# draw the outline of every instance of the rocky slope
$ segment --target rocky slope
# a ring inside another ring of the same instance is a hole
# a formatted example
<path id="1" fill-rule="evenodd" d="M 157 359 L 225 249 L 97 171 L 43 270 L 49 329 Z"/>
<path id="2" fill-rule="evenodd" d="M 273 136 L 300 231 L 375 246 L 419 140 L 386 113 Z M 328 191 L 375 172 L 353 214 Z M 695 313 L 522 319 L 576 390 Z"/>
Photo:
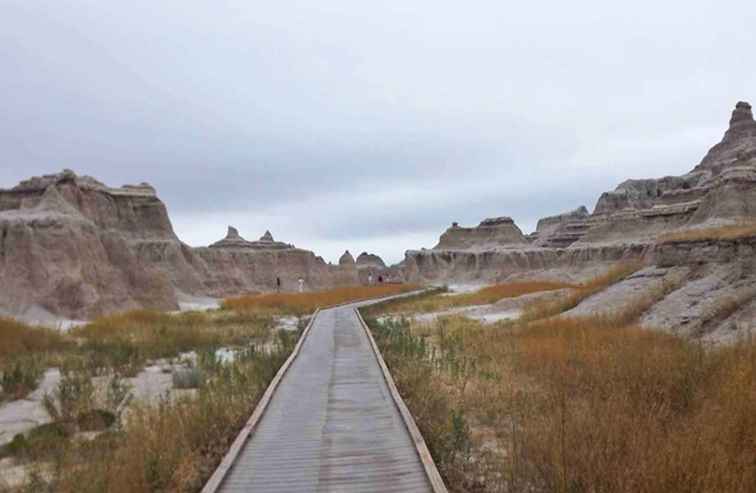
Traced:
<path id="1" fill-rule="evenodd" d="M 738 102 L 724 136 L 691 171 L 684 176 L 628 180 L 600 196 L 592 214 L 585 207 L 539 220 L 536 232 L 524 237 L 508 217 L 494 224 L 485 221 L 475 228 L 461 228 L 456 225 L 446 231 L 433 249 L 407 252 L 404 260 L 406 278 L 415 282 L 440 282 L 499 281 L 518 278 L 549 278 L 575 281 L 585 279 L 619 261 L 641 261 L 650 269 L 581 304 L 573 313 L 584 314 L 609 309 L 628 300 L 639 290 L 652 290 L 661 279 L 676 279 L 674 288 L 644 315 L 643 322 L 670 331 L 715 340 L 733 339 L 756 327 L 756 260 L 756 237 L 750 236 L 729 239 L 717 238 L 715 231 L 709 240 L 690 241 L 683 234 L 678 241 L 669 241 L 664 238 L 674 232 L 704 231 L 730 224 L 756 224 L 756 126 L 749 103 Z"/>

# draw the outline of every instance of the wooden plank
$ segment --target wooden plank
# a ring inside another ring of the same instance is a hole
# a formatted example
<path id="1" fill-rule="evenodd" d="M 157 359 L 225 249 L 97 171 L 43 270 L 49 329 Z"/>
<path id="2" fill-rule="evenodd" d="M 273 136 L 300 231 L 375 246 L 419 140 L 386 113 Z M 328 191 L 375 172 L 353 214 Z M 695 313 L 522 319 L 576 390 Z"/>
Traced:
<path id="1" fill-rule="evenodd" d="M 355 307 L 355 311 L 360 322 L 366 333 L 372 347 L 375 356 L 381 369 L 395 404 L 397 407 L 412 438 L 415 445 L 416 451 L 422 463 L 427 475 L 433 489 L 434 493 L 447 493 L 447 489 L 423 438 L 412 416 L 400 395 L 394 381 L 375 341 L 369 328 L 365 322 L 359 310 Z"/>
<path id="2" fill-rule="evenodd" d="M 239 433 L 221 462 L 203 488 L 201 493 L 216 493 L 220 487 L 228 471 L 232 466 L 243 447 L 262 417 L 270 402 L 275 391 L 294 360 L 298 355 L 303 344 L 310 332 L 315 320 L 321 309 L 317 309 L 310 319 L 308 324 L 294 349 L 277 373 L 255 408 L 250 418 Z"/>

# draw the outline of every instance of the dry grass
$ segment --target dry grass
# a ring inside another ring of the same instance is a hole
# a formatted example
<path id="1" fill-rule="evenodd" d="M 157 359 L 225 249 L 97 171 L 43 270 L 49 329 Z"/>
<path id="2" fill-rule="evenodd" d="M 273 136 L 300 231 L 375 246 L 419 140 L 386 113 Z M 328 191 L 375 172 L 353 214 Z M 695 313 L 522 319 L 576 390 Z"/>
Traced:
<path id="1" fill-rule="evenodd" d="M 274 322 L 271 317 L 258 314 L 188 312 L 180 314 L 171 314 L 148 310 L 139 310 L 99 318 L 84 326 L 72 329 L 69 335 L 80 343 L 80 351 L 89 361 L 90 366 L 97 368 L 113 368 L 133 375 L 149 360 L 173 357 L 182 352 L 215 347 L 241 345 L 267 338 Z"/>
<path id="2" fill-rule="evenodd" d="M 223 309 L 244 312 L 253 312 L 302 316 L 312 314 L 317 308 L 366 299 L 379 298 L 411 291 L 417 289 L 417 286 L 405 284 L 379 284 L 381 285 L 338 288 L 324 291 L 300 293 L 269 293 L 228 299 L 223 302 Z"/>
<path id="3" fill-rule="evenodd" d="M 667 243 L 689 241 L 722 240 L 733 240 L 743 238 L 756 236 L 756 223 L 745 222 L 737 224 L 725 226 L 708 228 L 693 229 L 661 235 L 658 239 L 658 243 Z"/>
<path id="4" fill-rule="evenodd" d="M 560 282 L 544 281 L 523 281 L 499 284 L 486 287 L 471 293 L 453 294 L 448 294 L 443 291 L 438 291 L 421 296 L 398 300 L 392 303 L 386 312 L 395 313 L 412 313 L 435 312 L 457 307 L 490 304 L 505 298 L 511 298 L 527 294 L 575 287 L 576 286 Z"/>
<path id="5" fill-rule="evenodd" d="M 750 340 L 733 347 L 707 351 L 684 340 L 630 326 L 618 327 L 610 318 L 551 319 L 517 325 L 488 326 L 459 317 L 439 320 L 429 334 L 402 323 L 370 321 L 381 350 L 452 491 L 503 491 L 692 492 L 751 492 L 756 481 L 756 348 Z"/>
<path id="6" fill-rule="evenodd" d="M 600 316 L 577 318 L 552 317 L 638 270 L 639 265 L 621 265 L 573 291 L 564 301 L 537 304 L 519 321 L 488 325 L 462 317 L 444 317 L 429 326 L 394 319 L 368 320 L 400 390 L 412 412 L 451 491 L 501 492 L 522 491 L 549 492 L 751 492 L 756 481 L 756 346 L 750 338 L 732 347 L 704 350 L 700 345 L 634 325 L 645 310 L 679 286 L 673 279 L 628 302 L 621 311 Z M 729 314 L 737 303 L 726 303 L 716 315 Z M 371 315 L 384 315 L 373 307 Z"/>
<path id="7" fill-rule="evenodd" d="M 525 306 L 522 317 L 521 318 L 526 321 L 531 321 L 551 317 L 576 307 L 579 303 L 591 296 L 624 279 L 641 269 L 644 266 L 638 262 L 625 262 L 617 265 L 611 268 L 605 273 L 596 277 L 572 290 L 569 295 L 557 300 L 536 301 Z"/>
<path id="8" fill-rule="evenodd" d="M 46 358 L 55 353 L 59 353 L 73 347 L 72 341 L 57 331 L 41 327 L 33 327 L 10 319 L 0 318 L 0 402 L 7 399 L 17 399 L 24 398 L 36 388 L 44 372 Z"/>
<path id="9" fill-rule="evenodd" d="M 41 327 L 33 327 L 13 320 L 0 317 L 0 364 L 5 361 L 21 354 L 48 352 L 59 350 L 68 347 L 71 343 L 59 332 L 54 330 Z"/>
<path id="10" fill-rule="evenodd" d="M 73 441 L 63 450 L 51 458 L 55 465 L 55 475 L 50 486 L 51 491 L 66 493 L 144 493 L 160 491 L 171 492 L 198 492 L 221 459 L 279 368 L 294 347 L 298 334 L 281 332 L 271 351 L 262 352 L 251 349 L 226 366 L 216 362 L 202 368 L 204 379 L 196 397 L 177 398 L 162 401 L 157 405 L 137 404 L 131 410 L 122 430 L 103 434 L 93 441 Z"/>
<path id="11" fill-rule="evenodd" d="M 95 408 L 93 375 L 105 376 L 114 381 L 141 368 L 148 359 L 171 356 L 190 349 L 197 352 L 197 389 L 184 397 L 166 397 L 155 403 L 131 403 L 125 421 L 118 420 L 93 440 L 80 439 L 73 433 L 46 433 L 35 436 L 36 430 L 14 440 L 17 448 L 0 450 L 0 455 L 10 453 L 18 460 L 49 465 L 49 472 L 43 478 L 31 476 L 23 491 L 144 493 L 159 491 L 185 492 L 199 491 L 252 411 L 267 386 L 295 345 L 299 332 L 273 331 L 272 318 L 263 314 L 232 312 L 170 314 L 141 310 L 101 318 L 65 334 L 36 338 L 37 332 L 22 325 L 6 323 L 5 340 L 14 343 L 13 348 L 30 351 L 29 357 L 40 356 L 42 351 L 57 350 L 53 360 L 63 367 L 65 377 L 55 394 L 59 403 L 48 401 L 57 420 L 47 427 L 80 428 L 80 418 L 101 413 L 103 409 Z M 238 350 L 232 363 L 222 363 L 214 351 L 217 347 L 230 345 Z M 107 401 L 111 400 L 111 389 L 119 392 L 118 403 L 130 403 L 127 387 L 117 388 L 107 388 Z M 121 404 L 116 404 L 111 411 L 113 416 L 120 416 Z"/>

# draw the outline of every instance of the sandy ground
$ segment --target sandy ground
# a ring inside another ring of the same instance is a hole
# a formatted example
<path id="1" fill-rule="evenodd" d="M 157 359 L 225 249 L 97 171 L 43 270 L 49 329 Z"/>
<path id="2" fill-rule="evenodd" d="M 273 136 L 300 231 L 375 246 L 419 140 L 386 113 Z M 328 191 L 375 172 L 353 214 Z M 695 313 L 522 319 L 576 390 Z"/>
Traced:
<path id="1" fill-rule="evenodd" d="M 434 312 L 418 314 L 411 317 L 414 321 L 422 323 L 430 323 L 441 317 L 458 315 L 480 321 L 487 324 L 494 323 L 503 320 L 511 320 L 520 317 L 520 310 L 514 309 L 499 309 L 494 305 L 476 305 L 474 306 L 460 307 Z"/>
<path id="2" fill-rule="evenodd" d="M 73 327 L 86 324 L 88 322 L 81 320 L 73 320 L 60 317 L 53 314 L 42 307 L 34 305 L 29 307 L 22 312 L 17 313 L 2 309 L 0 309 L 0 316 L 12 318 L 26 324 L 46 327 L 66 331 Z"/>
<path id="3" fill-rule="evenodd" d="M 50 421 L 50 417 L 42 405 L 42 400 L 46 393 L 51 393 L 56 389 L 60 380 L 60 372 L 56 369 L 48 369 L 45 373 L 38 388 L 25 399 L 13 401 L 0 405 L 0 445 L 10 442 L 16 434 L 25 432 L 35 427 Z"/>
<path id="4" fill-rule="evenodd" d="M 446 296 L 464 293 L 468 293 L 477 291 L 492 284 L 482 283 L 455 283 L 447 285 L 448 292 L 443 294 L 442 296 Z"/>
<path id="5" fill-rule="evenodd" d="M 222 300 L 215 298 L 189 295 L 184 293 L 178 292 L 177 296 L 179 307 L 179 311 L 204 311 L 221 308 L 220 307 Z"/>

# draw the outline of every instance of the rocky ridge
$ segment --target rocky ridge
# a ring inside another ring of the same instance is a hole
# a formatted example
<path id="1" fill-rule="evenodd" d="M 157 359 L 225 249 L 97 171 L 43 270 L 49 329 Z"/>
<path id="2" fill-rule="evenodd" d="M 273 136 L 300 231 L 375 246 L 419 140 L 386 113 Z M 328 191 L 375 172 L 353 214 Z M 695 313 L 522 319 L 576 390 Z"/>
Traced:
<path id="1" fill-rule="evenodd" d="M 740 101 L 735 108 L 724 136 L 689 173 L 681 176 L 628 180 L 600 196 L 592 214 L 585 207 L 539 220 L 536 232 L 527 236 L 518 235 L 519 230 L 510 219 L 483 221 L 478 227 L 462 228 L 455 224 L 442 234 L 439 244 L 429 250 L 409 250 L 405 256 L 405 276 L 412 282 L 443 282 L 502 281 L 510 279 L 561 279 L 574 282 L 586 279 L 618 261 L 641 261 L 663 278 L 675 277 L 681 268 L 687 272 L 679 286 L 644 315 L 644 321 L 674 332 L 720 341 L 756 328 L 756 303 L 746 286 L 756 286 L 756 236 L 727 239 L 664 241 L 663 235 L 756 221 L 756 126 L 750 104 Z M 631 280 L 576 309 L 576 313 L 587 313 L 593 307 L 610 307 L 613 301 L 630 296 L 637 285 L 650 286 L 643 281 Z M 706 317 L 695 315 L 701 306 L 735 306 L 729 316 Z M 739 289 L 721 289 L 723 278 Z M 736 304 L 732 302 L 735 291 L 745 297 Z M 491 227 L 501 228 L 501 233 L 492 234 Z"/>

